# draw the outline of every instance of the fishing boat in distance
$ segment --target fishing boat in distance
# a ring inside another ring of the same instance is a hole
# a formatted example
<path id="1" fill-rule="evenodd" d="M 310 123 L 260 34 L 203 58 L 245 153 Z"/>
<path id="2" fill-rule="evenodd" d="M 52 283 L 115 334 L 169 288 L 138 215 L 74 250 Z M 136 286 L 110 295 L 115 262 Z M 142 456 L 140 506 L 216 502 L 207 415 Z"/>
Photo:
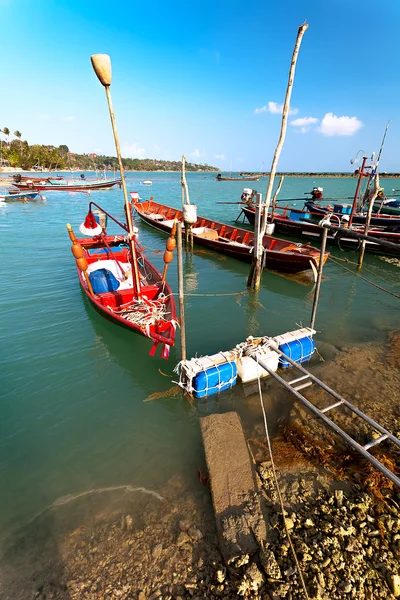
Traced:
<path id="1" fill-rule="evenodd" d="M 3 202 L 17 201 L 24 202 L 37 199 L 38 195 L 42 199 L 43 199 L 39 192 L 40 191 L 21 191 L 16 188 L 9 188 L 3 191 L 0 195 L 0 201 Z"/>
<path id="2" fill-rule="evenodd" d="M 216 175 L 216 180 L 219 181 L 259 181 L 260 177 L 259 175 L 251 176 L 246 176 L 248 175 L 236 177 L 223 177 L 221 173 L 218 173 L 217 177 Z"/>
<path id="3" fill-rule="evenodd" d="M 248 262 L 252 262 L 254 245 L 254 236 L 253 232 L 233 226 L 224 224 L 199 216 L 192 229 L 194 242 L 199 245 L 206 247 L 234 258 Z M 265 260 L 265 269 L 286 273 L 297 273 L 318 267 L 320 259 L 320 251 L 308 244 L 297 243 L 265 235 L 263 241 Z M 149 225 L 163 232 L 170 233 L 175 220 L 183 222 L 183 211 L 155 202 L 151 199 L 146 201 L 139 201 L 137 192 L 131 192 L 132 206 L 143 221 Z M 327 252 L 324 257 L 324 264 L 329 256 Z"/>
<path id="4" fill-rule="evenodd" d="M 14 185 L 22 191 L 30 190 L 45 191 L 66 191 L 70 192 L 89 191 L 109 189 L 117 185 L 121 187 L 122 183 L 120 178 L 109 178 L 87 179 L 85 177 L 77 179 L 54 178 L 50 177 L 49 178 L 37 180 L 29 179 L 19 181 L 14 179 Z"/>
<path id="5" fill-rule="evenodd" d="M 94 202 L 90 202 L 88 212 L 84 222 L 78 229 L 87 237 L 77 239 L 70 224 L 66 225 L 72 244 L 71 250 L 75 258 L 79 282 L 86 296 L 97 311 L 108 320 L 135 331 L 153 341 L 153 346 L 150 354 L 154 355 L 158 344 L 162 345 L 161 357 L 168 358 L 169 348 L 174 345 L 175 331 L 177 324 L 175 302 L 170 287 L 157 270 L 146 258 L 135 237 L 131 239 L 134 257 L 129 239 L 128 225 L 120 222 Z M 105 229 L 108 217 L 123 230 L 121 235 L 108 236 Z M 100 211 L 96 216 L 93 210 L 93 205 Z M 103 227 L 99 222 L 102 218 Z"/>

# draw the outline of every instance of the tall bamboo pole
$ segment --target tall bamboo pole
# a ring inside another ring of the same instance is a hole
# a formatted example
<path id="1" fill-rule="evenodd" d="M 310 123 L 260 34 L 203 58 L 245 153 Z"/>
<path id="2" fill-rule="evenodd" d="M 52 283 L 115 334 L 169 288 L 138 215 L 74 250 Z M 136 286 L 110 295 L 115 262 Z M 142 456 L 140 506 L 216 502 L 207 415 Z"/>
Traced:
<path id="1" fill-rule="evenodd" d="M 186 360 L 186 340 L 185 325 L 184 302 L 184 294 L 183 271 L 183 263 L 182 240 L 182 223 L 178 221 L 177 226 L 177 255 L 178 277 L 179 310 L 180 314 L 180 326 L 181 348 L 181 360 Z"/>
<path id="2" fill-rule="evenodd" d="M 90 57 L 93 68 L 99 80 L 105 89 L 110 116 L 121 176 L 123 190 L 125 203 L 125 210 L 129 235 L 129 244 L 131 252 L 133 273 L 135 284 L 135 291 L 138 298 L 142 298 L 140 280 L 137 262 L 136 249 L 135 245 L 131 211 L 129 201 L 123 164 L 113 108 L 112 103 L 110 89 L 112 77 L 111 70 L 111 61 L 109 56 L 105 54 L 95 54 Z"/>
<path id="3" fill-rule="evenodd" d="M 280 154 L 284 143 L 287 127 L 287 123 L 290 107 L 290 102 L 293 85 L 296 66 L 299 51 L 302 39 L 305 32 L 309 27 L 306 23 L 299 27 L 292 57 L 285 100 L 283 108 L 281 128 L 279 140 L 275 152 L 272 163 L 266 195 L 263 218 L 262 220 L 260 240 L 262 240 L 266 230 L 268 211 L 270 203 L 274 181 Z M 255 257 L 260 257 L 260 251 L 255 252 L 249 278 L 252 287 L 256 290 L 260 289 L 261 281 L 262 266 L 260 260 Z"/>
<path id="4" fill-rule="evenodd" d="M 272 223 L 274 219 L 276 209 L 277 199 L 278 196 L 280 192 L 285 176 L 281 176 L 280 181 L 278 187 L 275 192 L 274 196 L 272 200 L 271 222 Z"/>
<path id="5" fill-rule="evenodd" d="M 377 172 L 374 179 L 374 188 L 369 198 L 368 210 L 366 220 L 364 231 L 364 236 L 368 235 L 368 232 L 372 213 L 373 205 L 376 199 L 379 189 L 379 175 Z M 366 239 L 363 239 L 361 245 L 359 257 L 358 262 L 358 266 L 359 270 L 362 267 L 365 250 L 366 244 Z"/>

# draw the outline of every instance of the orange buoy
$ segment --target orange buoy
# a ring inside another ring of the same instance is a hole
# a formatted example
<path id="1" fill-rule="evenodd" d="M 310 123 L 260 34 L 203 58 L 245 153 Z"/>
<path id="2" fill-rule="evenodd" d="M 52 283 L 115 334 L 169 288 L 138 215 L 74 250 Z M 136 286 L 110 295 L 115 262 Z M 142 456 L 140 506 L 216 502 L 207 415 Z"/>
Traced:
<path id="1" fill-rule="evenodd" d="M 164 282 L 166 278 L 167 268 L 168 270 L 168 265 L 172 262 L 173 258 L 173 251 L 176 247 L 176 242 L 175 237 L 176 233 L 177 221 L 175 218 L 171 232 L 171 236 L 167 240 L 166 244 L 166 248 L 163 259 L 165 263 L 162 278 L 162 282 Z"/>
<path id="2" fill-rule="evenodd" d="M 76 259 L 76 264 L 78 268 L 82 271 L 86 271 L 88 267 L 88 264 L 86 259 L 83 255 L 82 257 Z"/>
<path id="3" fill-rule="evenodd" d="M 169 237 L 167 240 L 166 244 L 166 248 L 167 250 L 172 252 L 175 250 L 176 246 L 176 239 L 173 237 Z"/>
<path id="4" fill-rule="evenodd" d="M 82 247 L 78 242 L 74 242 L 71 247 L 71 249 L 73 256 L 77 259 L 84 257 L 84 251 Z"/>

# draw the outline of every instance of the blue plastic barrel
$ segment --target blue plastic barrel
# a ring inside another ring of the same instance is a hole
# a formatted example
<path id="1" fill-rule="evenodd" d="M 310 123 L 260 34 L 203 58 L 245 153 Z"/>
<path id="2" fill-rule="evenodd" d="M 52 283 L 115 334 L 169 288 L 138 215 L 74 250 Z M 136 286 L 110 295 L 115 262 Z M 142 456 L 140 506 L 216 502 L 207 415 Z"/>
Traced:
<path id="1" fill-rule="evenodd" d="M 230 388 L 237 383 L 237 368 L 235 362 L 227 362 L 207 369 L 197 374 L 194 378 L 192 384 L 194 390 L 193 393 L 194 397 L 200 398 L 212 395 Z"/>
<path id="2" fill-rule="evenodd" d="M 94 294 L 99 294 L 107 292 L 111 292 L 117 290 L 120 284 L 120 283 L 113 274 L 112 272 L 107 269 L 103 268 L 94 271 L 89 274 L 89 278 Z"/>
<path id="3" fill-rule="evenodd" d="M 310 359 L 313 354 L 315 350 L 315 344 L 314 340 L 310 337 L 305 337 L 297 340 L 293 340 L 287 343 L 285 343 L 279 346 L 279 350 L 285 354 L 289 357 L 294 361 L 298 363 L 304 362 Z M 282 368 L 287 368 L 292 366 L 285 358 L 281 357 L 279 359 L 279 366 Z"/>

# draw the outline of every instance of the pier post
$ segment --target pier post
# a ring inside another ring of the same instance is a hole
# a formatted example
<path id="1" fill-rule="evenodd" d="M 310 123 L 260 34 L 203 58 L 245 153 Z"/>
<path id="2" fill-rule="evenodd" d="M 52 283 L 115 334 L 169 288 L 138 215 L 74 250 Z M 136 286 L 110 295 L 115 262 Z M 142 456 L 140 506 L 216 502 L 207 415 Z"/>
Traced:
<path id="1" fill-rule="evenodd" d="M 314 327 L 319 299 L 323 268 L 326 246 L 328 230 L 327 228 L 323 227 L 322 235 L 322 239 L 320 253 L 320 258 L 318 268 L 318 274 L 315 291 L 310 324 L 310 328 L 314 330 Z"/>

